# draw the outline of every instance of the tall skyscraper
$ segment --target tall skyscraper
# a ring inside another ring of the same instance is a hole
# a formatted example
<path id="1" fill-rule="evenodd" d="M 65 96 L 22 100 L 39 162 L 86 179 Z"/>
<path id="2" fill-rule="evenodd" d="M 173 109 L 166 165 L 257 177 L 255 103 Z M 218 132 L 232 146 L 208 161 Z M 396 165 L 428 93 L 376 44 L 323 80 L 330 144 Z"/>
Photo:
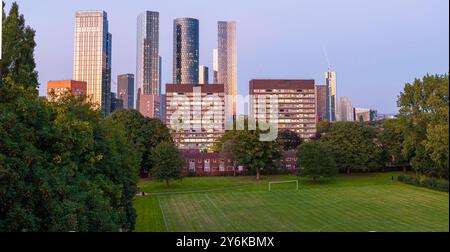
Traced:
<path id="1" fill-rule="evenodd" d="M 218 82 L 218 53 L 218 49 L 216 48 L 214 49 L 213 50 L 213 84 L 217 84 Z"/>
<path id="2" fill-rule="evenodd" d="M 236 22 L 231 22 L 219 21 L 218 24 L 218 82 L 224 84 L 225 89 L 225 93 L 228 97 L 227 102 L 231 108 L 227 108 L 227 114 L 228 119 L 231 116 L 236 115 L 236 107 L 237 85 L 237 54 L 236 31 Z M 231 95 L 231 99 L 229 98 Z"/>
<path id="3" fill-rule="evenodd" d="M 74 80 L 87 82 L 87 95 L 91 97 L 93 102 L 96 104 L 96 108 L 100 107 L 105 116 L 110 113 L 111 103 L 111 60 L 112 36 L 108 31 L 108 22 L 107 13 L 103 11 L 76 11 L 76 18 L 75 40 L 74 57 Z"/>
<path id="4" fill-rule="evenodd" d="M 160 69 L 159 46 L 159 12 L 146 11 L 138 16 L 137 23 L 137 46 L 136 81 L 137 91 L 145 95 L 160 95 L 161 92 L 160 87 Z"/>
<path id="5" fill-rule="evenodd" d="M 126 109 L 133 109 L 134 107 L 134 93 L 135 89 L 134 82 L 134 75 L 132 74 L 125 74 L 121 75 L 118 75 L 117 79 L 117 95 L 118 99 L 124 100 L 123 101 L 123 107 Z"/>
<path id="6" fill-rule="evenodd" d="M 337 120 L 336 114 L 337 112 L 337 83 L 336 72 L 330 69 L 330 70 L 325 73 L 326 80 L 327 96 L 327 105 L 326 103 L 327 112 L 326 110 L 328 121 L 332 122 Z"/>
<path id="7" fill-rule="evenodd" d="M 338 117 L 339 121 L 354 121 L 353 108 L 351 102 L 348 97 L 341 97 L 339 102 Z"/>
<path id="8" fill-rule="evenodd" d="M 173 84 L 198 84 L 199 80 L 199 22 L 197 19 L 189 18 L 179 18 L 174 20 L 174 31 L 173 76 Z"/>
<path id="9" fill-rule="evenodd" d="M 327 110 L 327 90 L 326 85 L 316 85 L 315 90 L 316 88 L 316 97 L 317 115 L 317 119 L 320 120 L 328 120 L 327 116 L 326 118 Z"/>
<path id="10" fill-rule="evenodd" d="M 209 84 L 209 68 L 207 66 L 201 65 L 199 67 L 199 84 Z"/>

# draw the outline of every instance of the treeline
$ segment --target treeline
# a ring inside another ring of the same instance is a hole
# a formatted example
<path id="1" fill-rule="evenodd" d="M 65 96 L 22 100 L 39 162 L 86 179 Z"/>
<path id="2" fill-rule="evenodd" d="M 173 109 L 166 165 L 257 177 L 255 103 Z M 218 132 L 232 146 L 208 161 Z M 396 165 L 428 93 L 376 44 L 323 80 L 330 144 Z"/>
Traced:
<path id="1" fill-rule="evenodd" d="M 169 131 L 160 120 L 145 118 L 136 111 L 130 110 L 121 110 L 105 119 L 99 110 L 92 110 L 92 105 L 82 96 L 74 97 L 68 94 L 54 103 L 38 97 L 38 74 L 35 70 L 34 49 L 36 45 L 34 41 L 35 32 L 26 24 L 23 16 L 19 14 L 18 5 L 14 3 L 8 15 L 3 14 L 3 57 L 0 63 L 1 76 L 0 83 L 0 231 L 133 231 L 136 220 L 136 212 L 133 206 L 133 200 L 137 192 L 138 173 L 148 174 L 156 162 L 151 155 L 158 146 L 164 152 L 168 146 L 173 146 Z"/>

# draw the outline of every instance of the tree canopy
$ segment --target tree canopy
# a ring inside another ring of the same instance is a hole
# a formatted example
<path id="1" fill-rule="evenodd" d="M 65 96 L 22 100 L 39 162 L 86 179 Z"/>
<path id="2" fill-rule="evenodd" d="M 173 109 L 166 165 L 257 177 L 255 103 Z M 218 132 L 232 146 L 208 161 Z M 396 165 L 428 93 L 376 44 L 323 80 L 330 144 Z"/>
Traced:
<path id="1" fill-rule="evenodd" d="M 260 134 L 264 133 L 257 126 L 255 130 L 249 130 L 247 119 L 244 124 L 245 126 L 245 130 L 237 130 L 227 131 L 215 147 L 215 150 L 221 150 L 226 142 L 233 141 L 234 143 L 232 152 L 238 160 L 240 164 L 244 166 L 251 171 L 256 172 L 256 179 L 259 181 L 262 169 L 268 169 L 276 166 L 275 161 L 280 159 L 282 155 L 282 149 L 278 141 L 260 141 Z"/>
<path id="2" fill-rule="evenodd" d="M 318 141 L 314 141 L 305 143 L 300 146 L 297 152 L 297 164 L 300 169 L 299 175 L 311 177 L 314 181 L 321 177 L 331 177 L 339 172 L 335 161 L 334 155 L 325 145 Z"/>
<path id="3" fill-rule="evenodd" d="M 155 147 L 151 152 L 151 158 L 155 161 L 154 166 L 151 172 L 153 179 L 166 182 L 166 186 L 169 187 L 170 185 L 170 180 L 181 180 L 183 173 L 184 160 L 181 154 L 178 150 L 174 143 L 168 142 L 162 142 Z"/>
<path id="4" fill-rule="evenodd" d="M 141 164 L 140 162 L 141 172 L 144 175 L 148 175 L 152 168 L 153 164 L 151 157 L 151 151 L 161 142 L 172 142 L 172 140 L 169 129 L 158 119 L 144 117 L 142 114 L 135 110 L 126 110 L 122 109 L 113 113 L 106 119 L 123 126 L 125 129 L 126 137 L 131 140 L 134 145 L 134 150 L 140 156 Z"/>
<path id="5" fill-rule="evenodd" d="M 402 151 L 404 158 L 409 160 L 413 168 L 419 173 L 423 173 L 432 176 L 442 177 L 448 179 L 449 171 L 449 81 L 448 74 L 442 75 L 427 75 L 420 79 L 415 79 L 413 83 L 407 83 L 398 100 L 398 105 L 400 108 L 400 113 L 399 118 L 403 131 L 404 138 Z"/>
<path id="6" fill-rule="evenodd" d="M 373 128 L 353 122 L 336 122 L 331 124 L 329 131 L 319 140 L 323 143 L 331 150 L 335 157 L 338 168 L 345 171 L 348 173 L 352 170 L 366 171 L 371 169 L 380 167 L 383 165 L 382 158 L 382 150 L 380 146 L 376 144 L 376 132 Z"/>
<path id="7" fill-rule="evenodd" d="M 133 199 L 136 192 L 137 174 L 141 158 L 135 154 L 133 143 L 127 139 L 125 128 L 104 119 L 100 111 L 92 109 L 92 104 L 86 101 L 85 97 L 66 95 L 54 102 L 39 98 L 37 92 L 37 74 L 33 56 L 35 44 L 33 30 L 25 24 L 24 17 L 18 13 L 18 5 L 14 3 L 8 15 L 3 21 L 4 57 L 1 61 L 0 104 L 0 231 L 95 231 L 130 231 L 134 229 L 136 215 L 133 205 Z"/>

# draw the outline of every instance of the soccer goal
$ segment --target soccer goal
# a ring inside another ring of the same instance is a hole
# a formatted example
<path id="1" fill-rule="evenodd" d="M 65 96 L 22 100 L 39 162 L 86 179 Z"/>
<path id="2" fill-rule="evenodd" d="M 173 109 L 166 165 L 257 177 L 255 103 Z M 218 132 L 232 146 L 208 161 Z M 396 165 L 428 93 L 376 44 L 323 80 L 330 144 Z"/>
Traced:
<path id="1" fill-rule="evenodd" d="M 299 188 L 299 181 L 297 180 L 293 180 L 289 181 L 281 181 L 269 182 L 269 193 L 272 189 L 272 185 L 277 184 L 295 183 L 296 185 L 296 189 L 298 192 Z"/>

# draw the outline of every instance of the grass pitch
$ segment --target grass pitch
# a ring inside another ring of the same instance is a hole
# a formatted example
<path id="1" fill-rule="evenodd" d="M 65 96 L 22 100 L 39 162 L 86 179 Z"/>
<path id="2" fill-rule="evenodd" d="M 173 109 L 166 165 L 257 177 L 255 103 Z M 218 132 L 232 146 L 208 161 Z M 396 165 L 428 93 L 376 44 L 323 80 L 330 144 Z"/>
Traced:
<path id="1" fill-rule="evenodd" d="M 257 182 L 251 177 L 230 177 L 188 178 L 180 182 L 175 182 L 171 188 L 164 187 L 163 183 L 157 183 L 146 180 L 141 181 L 140 188 L 153 195 L 145 197 L 136 197 L 135 204 L 138 215 L 136 231 L 179 231 L 183 232 L 210 231 L 257 231 L 298 231 L 302 232 L 375 231 L 379 232 L 404 231 L 449 231 L 449 194 L 403 184 L 391 179 L 397 173 L 384 173 L 386 174 L 343 175 L 331 180 L 315 183 L 301 179 L 300 184 L 300 191 L 296 191 L 294 184 L 273 185 L 273 192 L 268 192 L 268 181 L 287 180 L 297 179 L 295 176 L 285 176 L 265 177 L 263 181 Z"/>

